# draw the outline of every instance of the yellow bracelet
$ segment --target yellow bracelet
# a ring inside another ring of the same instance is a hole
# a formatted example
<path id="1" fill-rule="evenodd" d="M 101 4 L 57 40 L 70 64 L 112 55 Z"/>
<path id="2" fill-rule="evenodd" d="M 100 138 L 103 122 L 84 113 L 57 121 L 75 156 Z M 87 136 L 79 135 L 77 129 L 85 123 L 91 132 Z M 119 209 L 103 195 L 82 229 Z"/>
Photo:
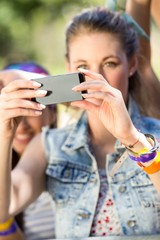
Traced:
<path id="1" fill-rule="evenodd" d="M 9 229 L 14 221 L 14 218 L 10 218 L 10 219 L 3 223 L 0 223 L 0 231 L 4 231 Z"/>
<path id="2" fill-rule="evenodd" d="M 148 148 L 144 148 L 139 151 L 135 153 L 139 155 L 145 153 L 146 153 L 150 150 Z"/>
<path id="3" fill-rule="evenodd" d="M 157 155 L 155 159 L 154 160 L 155 163 L 160 163 L 160 152 L 157 152 Z"/>

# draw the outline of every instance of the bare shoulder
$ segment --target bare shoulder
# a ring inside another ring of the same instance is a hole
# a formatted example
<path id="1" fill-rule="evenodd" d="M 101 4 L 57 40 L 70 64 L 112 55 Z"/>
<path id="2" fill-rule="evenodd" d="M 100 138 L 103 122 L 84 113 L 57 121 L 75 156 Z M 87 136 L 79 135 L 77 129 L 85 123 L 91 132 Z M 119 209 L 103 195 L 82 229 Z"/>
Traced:
<path id="1" fill-rule="evenodd" d="M 28 164 L 34 168 L 35 168 L 36 165 L 36 169 L 39 168 L 39 170 L 44 171 L 45 167 L 46 169 L 47 161 L 45 157 L 44 148 L 43 143 L 41 137 L 41 133 L 37 135 L 30 141 L 30 142 L 27 147 L 22 156 L 22 163 L 26 162 L 27 166 Z"/>
<path id="2" fill-rule="evenodd" d="M 28 189 L 28 197 L 32 199 L 36 197 L 44 190 L 45 182 L 45 170 L 47 166 L 47 162 L 45 158 L 43 147 L 41 139 L 41 134 L 39 134 L 33 138 L 28 145 L 25 150 L 18 164 L 12 173 L 13 178 L 12 179 L 17 187 L 18 186 L 19 189 Z"/>

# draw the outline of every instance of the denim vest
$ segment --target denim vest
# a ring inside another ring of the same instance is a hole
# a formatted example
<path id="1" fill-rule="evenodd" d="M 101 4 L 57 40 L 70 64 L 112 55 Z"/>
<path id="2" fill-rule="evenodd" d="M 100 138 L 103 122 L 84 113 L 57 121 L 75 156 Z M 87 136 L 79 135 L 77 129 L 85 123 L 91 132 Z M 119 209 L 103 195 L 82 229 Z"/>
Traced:
<path id="1" fill-rule="evenodd" d="M 45 147 L 46 154 L 48 161 L 48 166 L 46 170 L 47 180 L 47 188 L 56 204 L 56 238 L 64 238 L 89 237 L 99 194 L 100 183 L 96 161 L 90 150 L 89 143 L 86 114 L 83 114 L 77 123 L 60 129 L 49 129 L 45 127 L 42 134 Z M 106 170 L 109 186 L 111 189 L 123 235 L 147 235 L 160 233 L 160 196 L 155 189 L 147 174 L 139 168 L 136 163 L 128 158 L 112 178 L 109 173 L 117 160 L 124 150 L 117 140 L 115 147 L 115 152 L 106 156 Z M 152 118 L 142 116 L 139 112 L 137 106 L 132 99 L 129 106 L 129 112 L 135 126 L 143 133 L 148 133 L 152 134 L 156 137 L 160 137 L 160 121 Z"/>

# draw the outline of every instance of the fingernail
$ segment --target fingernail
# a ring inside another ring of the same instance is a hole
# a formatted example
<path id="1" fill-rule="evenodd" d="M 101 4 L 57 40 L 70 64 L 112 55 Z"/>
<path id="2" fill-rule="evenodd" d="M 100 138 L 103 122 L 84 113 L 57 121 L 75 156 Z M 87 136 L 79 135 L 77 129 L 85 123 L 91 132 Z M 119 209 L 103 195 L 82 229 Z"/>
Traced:
<path id="1" fill-rule="evenodd" d="M 37 90 L 37 94 L 40 95 L 46 95 L 47 93 L 47 91 L 45 90 Z"/>
<path id="2" fill-rule="evenodd" d="M 33 86 L 38 87 L 42 86 L 40 85 L 42 84 L 35 81 L 33 81 Z"/>
<path id="3" fill-rule="evenodd" d="M 71 89 L 74 91 L 78 89 L 78 86 L 76 86 Z"/>
<path id="4" fill-rule="evenodd" d="M 87 93 L 84 93 L 81 95 L 85 98 L 89 96 Z"/>
<path id="5" fill-rule="evenodd" d="M 42 112 L 40 111 L 35 111 L 35 115 L 39 115 L 37 116 L 42 115 Z"/>
<path id="6" fill-rule="evenodd" d="M 38 104 L 38 107 L 41 109 L 45 109 L 46 107 L 46 106 L 42 104 Z"/>
<path id="7" fill-rule="evenodd" d="M 79 72 L 80 71 L 86 72 L 85 71 L 87 72 L 89 70 L 82 68 L 78 68 Z"/>

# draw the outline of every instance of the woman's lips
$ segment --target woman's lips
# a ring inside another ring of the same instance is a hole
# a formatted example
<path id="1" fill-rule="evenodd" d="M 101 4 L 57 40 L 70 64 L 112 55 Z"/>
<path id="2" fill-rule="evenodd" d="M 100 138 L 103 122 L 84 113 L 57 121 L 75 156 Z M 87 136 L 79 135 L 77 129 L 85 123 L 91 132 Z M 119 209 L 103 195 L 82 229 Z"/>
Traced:
<path id="1" fill-rule="evenodd" d="M 33 135 L 31 134 L 16 134 L 15 138 L 13 139 L 16 141 L 22 144 L 27 143 L 33 138 Z"/>

